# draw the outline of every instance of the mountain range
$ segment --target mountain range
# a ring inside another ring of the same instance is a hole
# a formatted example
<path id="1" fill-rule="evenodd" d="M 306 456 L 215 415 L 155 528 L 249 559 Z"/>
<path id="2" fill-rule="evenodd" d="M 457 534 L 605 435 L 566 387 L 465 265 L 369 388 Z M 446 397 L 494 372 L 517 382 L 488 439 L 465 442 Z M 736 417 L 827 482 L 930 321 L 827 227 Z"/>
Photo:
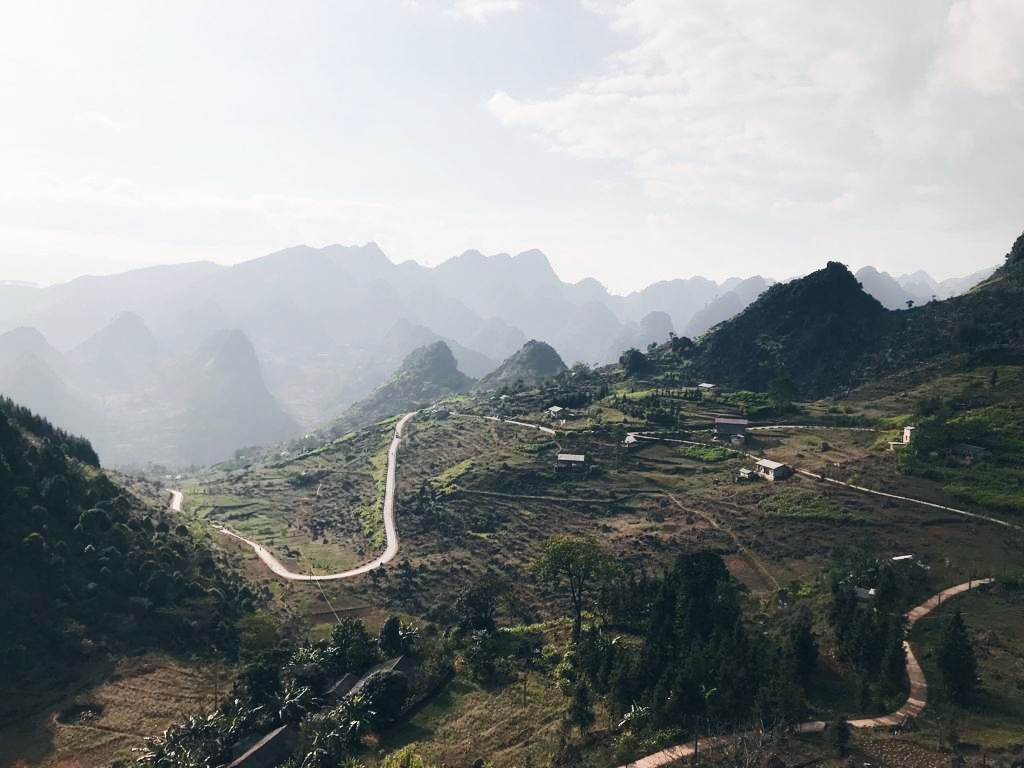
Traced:
<path id="1" fill-rule="evenodd" d="M 735 278 L 719 283 L 700 277 L 662 281 L 625 296 L 612 295 L 593 278 L 571 283 L 560 280 L 541 251 L 487 256 L 472 250 L 430 269 L 413 262 L 393 263 L 373 242 L 363 246 L 295 247 L 230 267 L 204 262 L 151 268 L 105 277 L 85 277 L 47 288 L 0 283 L 0 391 L 76 431 L 89 434 L 105 463 L 125 467 L 153 462 L 177 466 L 215 461 L 248 444 L 273 442 L 330 423 L 391 379 L 411 351 L 443 341 L 463 375 L 481 380 L 532 339 L 544 340 L 566 361 L 601 363 L 615 360 L 623 349 L 663 342 L 671 332 L 697 337 L 744 309 L 775 282 L 766 277 Z M 936 294 L 960 290 L 963 282 L 938 283 L 922 273 L 879 281 L 865 272 L 865 288 L 882 292 L 887 306 L 905 304 L 904 294 L 925 302 L 920 285 Z"/>

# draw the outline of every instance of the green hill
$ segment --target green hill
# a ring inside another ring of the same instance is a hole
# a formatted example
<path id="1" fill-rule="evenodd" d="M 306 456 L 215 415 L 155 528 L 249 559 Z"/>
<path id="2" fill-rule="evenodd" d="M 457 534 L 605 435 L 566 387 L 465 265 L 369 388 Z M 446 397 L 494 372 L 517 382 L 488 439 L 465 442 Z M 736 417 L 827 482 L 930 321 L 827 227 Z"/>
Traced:
<path id="1" fill-rule="evenodd" d="M 951 362 L 961 356 L 967 364 L 1015 362 L 1021 359 L 1024 346 L 1024 234 L 1015 243 L 1004 264 L 992 276 L 964 295 L 902 311 L 888 310 L 866 292 L 845 266 L 835 262 L 804 278 L 774 286 L 738 315 L 712 329 L 692 354 L 693 374 L 735 388 L 765 391 L 772 380 L 784 375 L 794 379 L 802 398 L 826 396 L 864 382 L 928 363 Z"/>
<path id="2" fill-rule="evenodd" d="M 0 584 L 0 616 L 0 690 L 12 685 L 24 694 L 38 694 L 47 688 L 53 664 L 58 664 L 64 677 L 95 659 L 149 647 L 183 650 L 233 649 L 236 645 L 235 618 L 254 596 L 218 568 L 209 549 L 194 540 L 186 528 L 166 519 L 162 509 L 148 507 L 100 469 L 96 454 L 86 440 L 68 434 L 6 399 L 0 399 Z M 5 696 L 0 716 L 10 707 L 25 707 L 15 699 Z"/>
<path id="3" fill-rule="evenodd" d="M 554 348 L 542 341 L 530 340 L 519 350 L 507 359 L 495 370 L 483 377 L 476 388 L 480 390 L 491 390 L 506 387 L 534 387 L 550 379 L 567 370 L 567 366 Z"/>
<path id="4" fill-rule="evenodd" d="M 408 354 L 397 372 L 368 398 L 352 406 L 334 427 L 334 432 L 341 433 L 353 428 L 365 426 L 404 411 L 425 406 L 448 395 L 468 392 L 474 383 L 472 379 L 460 371 L 450 348 L 442 340 L 416 349 Z"/>

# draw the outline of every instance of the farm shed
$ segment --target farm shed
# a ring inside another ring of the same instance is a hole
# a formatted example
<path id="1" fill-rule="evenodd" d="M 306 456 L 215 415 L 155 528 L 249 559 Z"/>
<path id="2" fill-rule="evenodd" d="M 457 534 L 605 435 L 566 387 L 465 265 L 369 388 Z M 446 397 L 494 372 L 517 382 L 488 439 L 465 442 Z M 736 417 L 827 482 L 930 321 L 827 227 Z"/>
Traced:
<path id="1" fill-rule="evenodd" d="M 742 440 L 746 438 L 747 428 L 749 424 L 748 420 L 739 418 L 723 417 L 716 417 L 715 422 L 714 431 L 715 437 L 722 439 L 727 439 L 738 438 Z"/>
<path id="2" fill-rule="evenodd" d="M 558 453 L 556 463 L 556 469 L 580 470 L 586 468 L 586 455 L 578 454 Z"/>
<path id="3" fill-rule="evenodd" d="M 784 463 L 766 459 L 761 459 L 756 463 L 755 468 L 757 475 L 770 481 L 774 481 L 783 479 L 792 475 L 794 470 Z"/>

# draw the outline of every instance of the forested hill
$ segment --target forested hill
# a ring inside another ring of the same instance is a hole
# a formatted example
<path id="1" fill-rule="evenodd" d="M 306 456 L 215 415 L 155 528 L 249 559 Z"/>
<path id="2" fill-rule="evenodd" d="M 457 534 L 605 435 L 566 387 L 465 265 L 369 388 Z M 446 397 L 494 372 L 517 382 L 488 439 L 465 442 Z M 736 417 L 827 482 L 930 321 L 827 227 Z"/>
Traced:
<path id="1" fill-rule="evenodd" d="M 720 324 L 705 338 L 698 351 L 697 365 L 707 379 L 762 392 L 774 378 L 786 374 L 798 382 L 802 390 L 817 392 L 827 391 L 848 379 L 856 361 L 873 350 L 888 326 L 890 312 L 863 290 L 854 276 L 841 263 L 829 262 L 826 268 L 800 279 L 770 287 L 761 297 L 733 319 Z"/>
<path id="2" fill-rule="evenodd" d="M 68 434 L 6 399 L 0 399 L 0 613 L 0 689 L 10 685 L 27 691 L 46 678 L 31 672 L 58 658 L 65 673 L 94 655 L 156 645 L 166 648 L 208 650 L 212 645 L 230 653 L 235 642 L 235 618 L 252 603 L 253 594 L 218 568 L 210 551 L 192 538 L 187 529 L 166 518 L 162 509 L 150 509 L 101 471 L 94 451 L 87 441 Z"/>
<path id="3" fill-rule="evenodd" d="M 962 356 L 970 363 L 1019 362 L 1024 356 L 1024 235 L 1020 236 L 995 273 L 966 294 L 903 311 L 888 310 L 866 292 L 845 266 L 834 262 L 806 277 L 774 286 L 734 318 L 715 327 L 692 351 L 693 371 L 705 379 L 733 387 L 764 391 L 772 380 L 785 377 L 795 382 L 799 397 L 810 398 L 830 395 L 841 389 L 925 363 Z"/>

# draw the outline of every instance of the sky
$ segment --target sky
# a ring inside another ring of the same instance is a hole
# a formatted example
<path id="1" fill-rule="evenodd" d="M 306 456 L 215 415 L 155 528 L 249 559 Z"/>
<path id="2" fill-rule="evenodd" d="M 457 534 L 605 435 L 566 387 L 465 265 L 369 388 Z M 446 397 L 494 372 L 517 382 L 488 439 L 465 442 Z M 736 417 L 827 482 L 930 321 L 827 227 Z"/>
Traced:
<path id="1" fill-rule="evenodd" d="M 491 253 L 542 249 L 565 281 L 594 277 L 618 293 L 673 277 L 794 276 L 836 260 L 899 274 L 924 269 L 940 279 L 999 263 L 1024 225 L 1024 2 L 1013 0 L 858 0 L 854 3 L 784 0 L 379 0 L 371 2 L 218 0 L 52 2 L 0 0 L 0 278 L 44 283 L 156 264 L 208 259 L 231 264 L 293 245 L 378 242 L 391 259 L 434 265 L 469 248 Z"/>

